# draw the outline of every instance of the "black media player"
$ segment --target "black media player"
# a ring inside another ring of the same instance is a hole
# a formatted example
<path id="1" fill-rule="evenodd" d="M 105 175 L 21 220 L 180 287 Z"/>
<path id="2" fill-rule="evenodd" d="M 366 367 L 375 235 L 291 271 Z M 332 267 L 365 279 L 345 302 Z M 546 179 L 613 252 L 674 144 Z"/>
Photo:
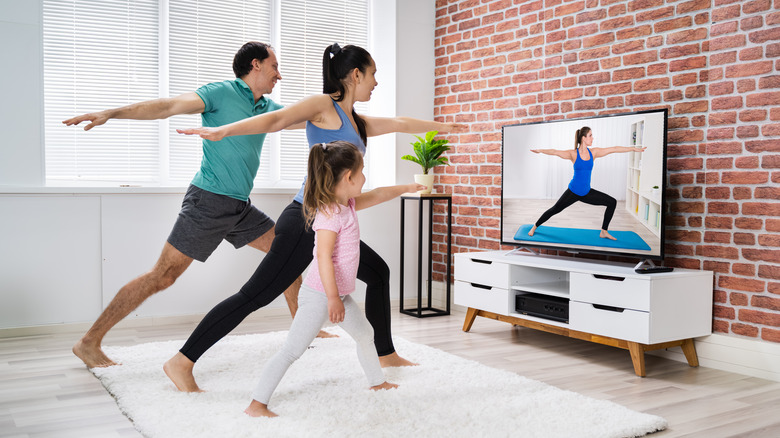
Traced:
<path id="1" fill-rule="evenodd" d="M 527 292 L 522 292 L 517 295 L 515 301 L 517 313 L 567 323 L 569 319 L 569 300 L 565 298 L 544 295 Z"/>

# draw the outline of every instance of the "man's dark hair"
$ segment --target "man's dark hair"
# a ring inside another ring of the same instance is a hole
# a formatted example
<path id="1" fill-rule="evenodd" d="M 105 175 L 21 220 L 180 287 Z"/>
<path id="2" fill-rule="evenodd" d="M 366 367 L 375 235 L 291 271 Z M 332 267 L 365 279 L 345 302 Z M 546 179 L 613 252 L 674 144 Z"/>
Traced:
<path id="1" fill-rule="evenodd" d="M 248 74 L 252 69 L 252 60 L 257 59 L 261 62 L 269 57 L 269 50 L 273 50 L 269 44 L 251 41 L 245 44 L 238 50 L 234 57 L 233 64 L 233 70 L 236 77 L 239 78 Z"/>

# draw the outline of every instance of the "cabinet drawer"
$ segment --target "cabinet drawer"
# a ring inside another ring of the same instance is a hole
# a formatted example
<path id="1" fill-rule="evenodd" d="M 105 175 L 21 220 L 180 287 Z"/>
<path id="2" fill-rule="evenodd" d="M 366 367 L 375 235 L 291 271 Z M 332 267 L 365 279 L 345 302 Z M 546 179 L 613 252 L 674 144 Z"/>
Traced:
<path id="1" fill-rule="evenodd" d="M 574 330 L 596 335 L 605 336 L 623 340 L 649 344 L 650 313 L 628 309 L 608 308 L 595 304 L 572 301 L 569 303 L 570 321 L 570 327 Z"/>
<path id="2" fill-rule="evenodd" d="M 456 280 L 455 284 L 454 303 L 457 305 L 474 308 L 503 315 L 508 315 L 510 307 L 510 294 L 508 290 L 475 283 L 470 283 Z"/>
<path id="3" fill-rule="evenodd" d="M 509 280 L 509 266 L 505 263 L 486 261 L 481 260 L 476 257 L 462 257 L 456 257 L 455 270 L 455 278 L 461 281 L 502 288 L 508 288 Z"/>
<path id="4" fill-rule="evenodd" d="M 578 273 L 572 272 L 570 276 L 570 296 L 572 300 L 643 311 L 650 311 L 650 297 L 651 281 L 633 278 L 602 276 L 592 274 Z"/>

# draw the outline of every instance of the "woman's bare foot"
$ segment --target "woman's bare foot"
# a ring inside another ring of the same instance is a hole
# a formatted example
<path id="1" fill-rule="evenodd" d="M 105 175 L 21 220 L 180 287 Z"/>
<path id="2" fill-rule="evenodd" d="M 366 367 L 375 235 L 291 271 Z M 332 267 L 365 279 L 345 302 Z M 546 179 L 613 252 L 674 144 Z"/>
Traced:
<path id="1" fill-rule="evenodd" d="M 87 342 L 82 338 L 73 346 L 72 351 L 76 356 L 84 362 L 87 368 L 102 367 L 117 365 L 118 364 L 105 355 L 99 345 L 94 345 Z"/>
<path id="2" fill-rule="evenodd" d="M 261 403 L 253 399 L 249 406 L 243 411 L 248 415 L 252 417 L 277 417 L 278 415 L 269 410 L 266 404 Z"/>
<path id="3" fill-rule="evenodd" d="M 177 352 L 177 354 L 166 362 L 163 367 L 165 373 L 174 384 L 180 392 L 203 392 L 198 386 L 194 378 L 193 371 L 194 363 L 180 352 Z"/>
<path id="4" fill-rule="evenodd" d="M 324 330 L 320 330 L 317 336 L 319 338 L 338 338 L 338 335 L 330 333 Z"/>
<path id="5" fill-rule="evenodd" d="M 380 385 L 370 387 L 370 389 L 375 391 L 380 390 L 387 390 L 396 388 L 400 385 L 387 382 L 385 382 Z"/>
<path id="6" fill-rule="evenodd" d="M 602 229 L 600 233 L 600 237 L 603 238 L 611 239 L 612 240 L 616 240 L 616 238 L 611 235 L 605 230 Z"/>
<path id="7" fill-rule="evenodd" d="M 380 364 L 382 368 L 390 367 L 413 366 L 417 366 L 418 364 L 405 359 L 399 356 L 396 351 L 390 354 L 383 356 L 379 356 Z"/>
<path id="8" fill-rule="evenodd" d="M 535 231 L 537 228 L 537 227 L 535 224 L 528 233 L 528 235 L 532 237 L 534 235 Z"/>

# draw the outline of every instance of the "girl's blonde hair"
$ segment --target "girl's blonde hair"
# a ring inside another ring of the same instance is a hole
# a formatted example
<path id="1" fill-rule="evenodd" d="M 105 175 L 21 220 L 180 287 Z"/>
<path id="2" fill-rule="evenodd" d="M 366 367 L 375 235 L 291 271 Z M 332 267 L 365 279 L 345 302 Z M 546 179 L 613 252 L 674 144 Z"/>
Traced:
<path id="1" fill-rule="evenodd" d="M 336 186 L 346 171 L 358 171 L 363 161 L 362 155 L 356 146 L 346 141 L 333 141 L 333 142 L 316 144 L 310 149 L 308 163 L 307 179 L 304 190 L 303 209 L 307 227 L 311 225 L 319 209 L 329 206 L 337 202 L 334 191 Z"/>

